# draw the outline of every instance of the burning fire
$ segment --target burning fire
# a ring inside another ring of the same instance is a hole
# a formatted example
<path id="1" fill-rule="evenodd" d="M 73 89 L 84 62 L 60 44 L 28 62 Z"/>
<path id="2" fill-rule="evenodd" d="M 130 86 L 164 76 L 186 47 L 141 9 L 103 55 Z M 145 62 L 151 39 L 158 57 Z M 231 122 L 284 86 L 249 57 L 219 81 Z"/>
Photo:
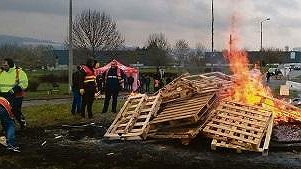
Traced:
<path id="1" fill-rule="evenodd" d="M 233 100 L 244 103 L 253 105 L 257 105 L 261 103 L 261 98 L 259 95 L 263 96 L 267 96 L 271 97 L 272 95 L 269 88 L 262 84 L 262 79 L 263 77 L 257 64 L 251 71 L 249 68 L 249 62 L 248 58 L 247 53 L 241 50 L 237 46 L 238 40 L 238 36 L 232 27 L 232 32 L 230 37 L 230 41 L 229 50 L 224 53 L 224 55 L 229 62 L 230 66 L 230 69 L 233 73 L 235 78 L 234 91 L 232 98 Z M 236 24 L 235 23 L 235 17 L 232 18 L 232 25 Z M 234 40 L 231 38 L 234 37 Z"/>
<path id="2" fill-rule="evenodd" d="M 249 67 L 249 63 L 248 56 L 246 52 L 238 48 L 238 35 L 234 29 L 235 21 L 235 17 L 232 17 L 232 25 L 230 38 L 229 49 L 224 52 L 224 56 L 229 62 L 231 72 L 232 71 L 234 78 L 234 90 L 232 94 L 230 99 L 239 102 L 247 104 L 252 105 L 262 106 L 263 108 L 271 110 L 276 117 L 276 119 L 280 119 L 282 121 L 288 121 L 288 117 L 283 115 L 281 110 L 285 109 L 283 104 L 274 103 L 271 91 L 268 86 L 263 84 L 263 75 L 261 74 L 259 66 L 256 63 L 250 71 Z M 265 99 L 267 98 L 272 98 L 272 99 Z"/>

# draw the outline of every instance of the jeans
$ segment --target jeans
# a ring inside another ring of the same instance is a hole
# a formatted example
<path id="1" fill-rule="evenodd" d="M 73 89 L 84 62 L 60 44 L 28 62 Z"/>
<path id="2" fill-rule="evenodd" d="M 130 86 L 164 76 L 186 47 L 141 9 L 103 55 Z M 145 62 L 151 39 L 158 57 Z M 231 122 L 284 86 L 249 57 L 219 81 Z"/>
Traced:
<path id="1" fill-rule="evenodd" d="M 4 107 L 2 106 L 0 106 L 0 119 L 2 124 L 4 124 L 5 130 L 6 142 L 8 146 L 16 146 L 15 139 L 15 127 L 14 120 L 9 117 L 8 113 Z"/>
<path id="2" fill-rule="evenodd" d="M 73 99 L 72 108 L 71 110 L 72 114 L 79 113 L 80 113 L 81 109 L 81 106 L 82 98 L 79 91 L 77 90 L 72 89 Z"/>

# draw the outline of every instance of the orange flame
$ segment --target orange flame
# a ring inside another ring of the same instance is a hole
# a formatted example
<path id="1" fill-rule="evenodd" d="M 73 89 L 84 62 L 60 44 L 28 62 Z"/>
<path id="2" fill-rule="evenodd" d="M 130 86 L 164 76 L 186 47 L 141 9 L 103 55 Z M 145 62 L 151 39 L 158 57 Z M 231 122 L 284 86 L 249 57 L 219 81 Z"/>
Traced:
<path id="1" fill-rule="evenodd" d="M 249 63 L 248 56 L 246 52 L 241 50 L 237 48 L 238 42 L 238 36 L 233 27 L 232 32 L 230 37 L 229 49 L 224 53 L 224 57 L 228 60 L 230 65 L 230 69 L 233 73 L 235 78 L 234 93 L 232 97 L 233 100 L 253 105 L 260 104 L 261 97 L 257 95 L 272 96 L 269 88 L 262 84 L 262 79 L 263 77 L 257 64 L 252 70 L 249 70 Z M 234 26 L 235 22 L 235 17 L 232 17 L 232 26 Z"/>

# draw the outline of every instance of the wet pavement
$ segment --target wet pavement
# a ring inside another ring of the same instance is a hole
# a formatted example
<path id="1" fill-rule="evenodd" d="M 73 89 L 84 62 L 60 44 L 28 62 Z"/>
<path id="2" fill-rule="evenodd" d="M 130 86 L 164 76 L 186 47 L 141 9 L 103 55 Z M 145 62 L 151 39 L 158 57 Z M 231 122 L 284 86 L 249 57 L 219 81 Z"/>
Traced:
<path id="1" fill-rule="evenodd" d="M 61 104 L 70 103 L 71 105 L 72 99 L 73 98 L 60 98 L 58 99 L 40 99 L 28 100 L 24 100 L 22 106 L 25 107 L 37 105 L 43 105 L 52 104 L 50 105 Z"/>

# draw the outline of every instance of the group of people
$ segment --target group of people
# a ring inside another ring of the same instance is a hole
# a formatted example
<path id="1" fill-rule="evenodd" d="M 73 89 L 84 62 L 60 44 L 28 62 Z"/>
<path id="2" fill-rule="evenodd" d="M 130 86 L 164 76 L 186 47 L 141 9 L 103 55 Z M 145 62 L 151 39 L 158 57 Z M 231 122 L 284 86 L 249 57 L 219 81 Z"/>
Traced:
<path id="1" fill-rule="evenodd" d="M 24 91 L 28 85 L 28 79 L 26 74 L 20 67 L 16 66 L 13 60 L 9 58 L 5 58 L 2 63 L 0 74 L 0 119 L 1 123 L 6 139 L 6 145 L 8 150 L 16 152 L 20 152 L 19 148 L 16 146 L 15 129 L 15 120 L 17 121 L 21 129 L 25 129 L 26 125 L 26 122 L 21 110 L 24 95 Z"/>
<path id="2" fill-rule="evenodd" d="M 95 96 L 100 94 L 104 94 L 105 96 L 103 108 L 100 112 L 105 113 L 108 111 L 108 108 L 112 97 L 112 105 L 111 112 L 116 113 L 117 111 L 117 99 L 119 92 L 123 89 L 132 92 L 149 93 L 151 80 L 150 76 L 141 75 L 137 80 L 137 84 L 138 88 L 134 91 L 133 84 L 135 81 L 133 75 L 126 76 L 122 69 L 118 67 L 117 61 L 113 60 L 111 63 L 110 68 L 99 74 L 95 73 L 97 68 L 99 68 L 99 64 L 96 60 L 92 59 L 88 59 L 86 63 L 77 67 L 77 70 L 73 73 L 72 78 L 72 85 L 73 101 L 71 111 L 72 115 L 79 114 L 84 118 L 86 117 L 86 112 L 88 118 L 93 118 L 92 107 Z M 158 91 L 162 87 L 164 86 L 163 77 L 158 72 L 158 75 L 154 77 L 154 92 Z M 170 82 L 172 78 L 167 78 L 166 83 Z"/>
<path id="3" fill-rule="evenodd" d="M 86 64 L 77 67 L 77 70 L 73 73 L 72 80 L 72 86 L 73 100 L 71 112 L 73 114 L 79 113 L 84 119 L 87 111 L 88 119 L 93 117 L 92 111 L 92 107 L 94 100 L 96 94 L 100 92 L 104 92 L 105 96 L 104 106 L 101 112 L 104 113 L 108 112 L 109 103 L 112 97 L 112 107 L 111 111 L 116 114 L 117 100 L 118 94 L 122 87 L 120 86 L 123 84 L 126 77 L 122 69 L 117 66 L 117 62 L 115 60 L 111 62 L 110 68 L 101 74 L 95 76 L 95 69 L 99 68 L 99 64 L 96 60 L 88 59 Z"/>

